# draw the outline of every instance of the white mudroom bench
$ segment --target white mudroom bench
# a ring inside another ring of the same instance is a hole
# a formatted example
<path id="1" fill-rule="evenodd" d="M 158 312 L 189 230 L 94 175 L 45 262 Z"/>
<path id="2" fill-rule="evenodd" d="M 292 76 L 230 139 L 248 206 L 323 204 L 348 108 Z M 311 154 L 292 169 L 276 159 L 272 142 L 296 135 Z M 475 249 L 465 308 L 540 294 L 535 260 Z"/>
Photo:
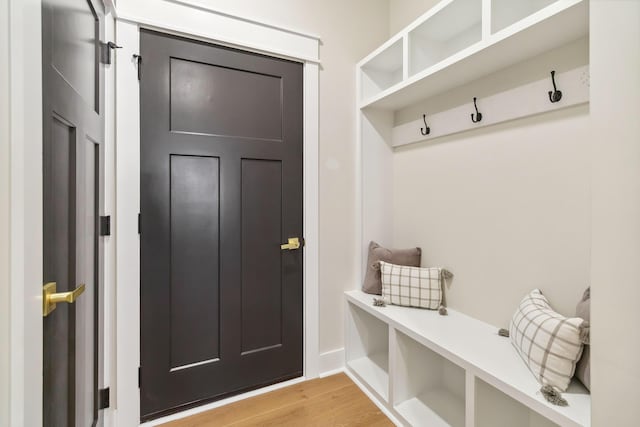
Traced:
<path id="1" fill-rule="evenodd" d="M 575 378 L 569 389 L 563 396 L 569 403 L 566 407 L 555 406 L 547 402 L 539 391 L 540 386 L 512 346 L 509 339 L 498 335 L 498 328 L 450 309 L 447 316 L 441 316 L 435 311 L 394 306 L 377 307 L 372 304 L 374 296 L 356 290 L 346 292 L 345 353 L 347 371 L 378 404 L 401 423 L 413 426 L 499 427 L 590 426 L 590 394 Z"/>

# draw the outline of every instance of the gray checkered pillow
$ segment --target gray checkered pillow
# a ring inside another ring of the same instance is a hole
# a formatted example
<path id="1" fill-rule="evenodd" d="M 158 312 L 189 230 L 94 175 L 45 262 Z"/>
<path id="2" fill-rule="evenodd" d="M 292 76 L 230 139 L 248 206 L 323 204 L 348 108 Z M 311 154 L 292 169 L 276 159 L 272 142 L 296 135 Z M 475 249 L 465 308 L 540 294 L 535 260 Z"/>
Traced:
<path id="1" fill-rule="evenodd" d="M 533 289 L 521 302 L 510 324 L 510 340 L 532 373 L 541 384 L 555 387 L 561 391 L 566 390 L 574 374 L 576 364 L 582 354 L 583 346 L 580 333 L 584 320 L 580 318 L 567 318 L 554 311 L 547 300 L 538 289 Z"/>
<path id="2" fill-rule="evenodd" d="M 437 310 L 441 305 L 443 296 L 442 289 L 442 283 L 446 270 L 439 268 L 425 268 L 397 265 L 380 261 L 381 276 L 382 284 L 382 298 L 388 303 L 396 305 L 423 308 Z"/>

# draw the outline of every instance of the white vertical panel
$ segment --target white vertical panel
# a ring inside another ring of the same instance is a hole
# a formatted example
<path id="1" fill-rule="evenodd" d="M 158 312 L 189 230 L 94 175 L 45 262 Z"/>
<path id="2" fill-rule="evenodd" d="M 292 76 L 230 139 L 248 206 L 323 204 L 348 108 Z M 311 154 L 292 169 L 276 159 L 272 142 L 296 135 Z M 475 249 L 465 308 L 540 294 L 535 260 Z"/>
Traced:
<path id="1" fill-rule="evenodd" d="M 408 33 L 402 36 L 403 50 L 402 48 L 403 53 L 402 80 L 405 80 L 409 78 L 410 60 L 410 55 L 409 50 L 410 52 L 409 44 L 410 42 Z"/>
<path id="2" fill-rule="evenodd" d="M 0 348 L 8 350 L 10 341 L 10 307 L 9 303 L 10 263 L 9 239 L 10 227 L 9 205 L 10 199 L 10 187 L 9 136 L 10 108 L 8 96 L 0 96 Z M 10 84 L 9 75 L 9 0 L 0 0 L 0 93 L 9 93 Z M 0 351 L 0 427 L 6 427 L 10 426 L 10 366 L 9 351 Z"/>
<path id="3" fill-rule="evenodd" d="M 318 230 L 319 220 L 319 168 L 318 164 L 319 152 L 319 65 L 307 62 L 304 67 L 304 178 L 304 236 L 305 240 L 304 257 L 304 285 L 305 305 L 304 314 L 305 318 L 304 331 L 305 352 L 304 363 L 304 375 L 308 378 L 316 378 L 319 373 L 319 267 L 318 263 L 319 255 L 319 234 Z"/>
<path id="4" fill-rule="evenodd" d="M 104 163 L 104 215 L 111 216 L 112 231 L 111 236 L 102 237 L 104 244 L 104 268 L 102 302 L 102 324 L 101 337 L 103 359 L 102 376 L 99 380 L 100 388 L 110 387 L 110 393 L 116 393 L 117 388 L 116 383 L 116 258 L 116 244 L 115 229 L 117 221 L 116 215 L 116 185 L 115 114 L 115 61 L 110 65 L 105 66 L 105 116 Z M 115 22 L 112 15 L 108 13 L 105 17 L 105 41 L 115 40 Z M 104 427 L 114 426 L 113 411 L 113 404 L 107 409 L 103 411 Z"/>
<path id="5" fill-rule="evenodd" d="M 396 394 L 398 390 L 398 377 L 399 379 L 398 370 L 399 370 L 398 363 L 398 340 L 397 331 L 391 324 L 387 325 L 389 333 L 388 350 L 388 374 L 389 378 L 388 391 L 388 403 L 392 408 L 397 402 Z"/>
<path id="6" fill-rule="evenodd" d="M 115 426 L 127 426 L 137 424 L 140 418 L 140 410 L 138 380 L 138 370 L 140 358 L 140 322 L 139 318 L 140 296 L 140 244 L 138 232 L 138 221 L 140 193 L 140 138 L 139 83 L 137 79 L 137 66 L 132 56 L 139 53 L 139 30 L 136 24 L 119 21 L 116 24 L 116 43 L 123 48 L 117 50 L 115 59 L 116 75 L 116 163 L 117 167 L 116 182 L 116 220 L 113 232 L 117 235 L 116 250 L 117 275 L 116 280 L 116 332 L 118 341 L 116 347 L 117 392 L 111 397 L 115 408 Z"/>
<path id="7" fill-rule="evenodd" d="M 637 426 L 640 419 L 640 365 L 637 360 L 640 349 L 640 311 L 637 306 L 640 296 L 640 191 L 640 4 L 637 0 L 620 1 L 591 1 L 591 60 L 592 174 L 592 214 L 591 283 L 592 287 L 591 342 L 591 378 L 594 426 Z M 617 333 L 621 325 L 631 325 L 624 334 Z"/>
<path id="8" fill-rule="evenodd" d="M 362 164 L 362 214 L 363 234 L 361 243 L 362 259 L 362 270 L 364 272 L 369 241 L 376 241 L 384 246 L 390 246 L 393 241 L 393 180 L 393 152 L 391 146 L 391 132 L 393 121 L 393 113 L 384 111 L 368 111 L 361 114 Z"/>
<path id="9" fill-rule="evenodd" d="M 475 399 L 476 395 L 475 386 L 475 376 L 468 369 L 465 372 L 465 427 L 475 427 Z"/>
<path id="10" fill-rule="evenodd" d="M 491 35 L 492 17 L 492 0 L 482 0 L 482 39 L 485 40 Z"/>
<path id="11" fill-rule="evenodd" d="M 355 242 L 355 263 L 356 272 L 355 276 L 360 284 L 364 279 L 364 267 L 366 252 L 363 257 L 362 243 L 364 230 L 363 225 L 364 211 L 363 204 L 364 200 L 363 195 L 363 166 L 364 156 L 362 132 L 363 128 L 363 114 L 358 106 L 358 102 L 356 102 L 355 121 L 356 119 L 355 128 L 355 161 L 354 165 L 355 181 L 355 219 L 354 224 L 356 225 Z M 357 100 L 361 93 L 362 78 L 360 67 L 358 64 L 355 68 L 356 96 Z M 349 336 L 345 334 L 345 340 L 349 339 Z M 345 347 L 348 347 L 348 342 L 345 342 Z"/>
<path id="12" fill-rule="evenodd" d="M 10 366 L 10 426 L 36 426 L 42 423 L 42 357 L 42 241 L 43 237 L 42 182 L 42 101 L 41 0 L 9 0 L 9 48 L 10 90 L 1 96 L 8 96 L 10 104 L 10 203 L 10 300 L 10 314 L 11 334 L 9 348 Z"/>

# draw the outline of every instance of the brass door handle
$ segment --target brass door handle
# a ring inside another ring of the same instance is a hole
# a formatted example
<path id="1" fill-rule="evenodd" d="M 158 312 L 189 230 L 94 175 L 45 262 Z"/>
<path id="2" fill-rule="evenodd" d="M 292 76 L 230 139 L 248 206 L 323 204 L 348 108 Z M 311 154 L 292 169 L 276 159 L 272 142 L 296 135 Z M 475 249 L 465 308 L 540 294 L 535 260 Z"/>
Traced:
<path id="1" fill-rule="evenodd" d="M 295 238 L 288 238 L 288 243 L 280 245 L 281 249 L 282 250 L 294 250 L 298 249 L 302 246 L 298 237 L 293 237 Z"/>
<path id="2" fill-rule="evenodd" d="M 68 303 L 74 303 L 79 296 L 85 291 L 85 284 L 81 284 L 74 291 L 66 292 L 56 293 L 57 286 L 56 282 L 49 282 L 43 286 L 43 316 L 46 317 L 56 308 L 56 304 L 65 302 Z"/>

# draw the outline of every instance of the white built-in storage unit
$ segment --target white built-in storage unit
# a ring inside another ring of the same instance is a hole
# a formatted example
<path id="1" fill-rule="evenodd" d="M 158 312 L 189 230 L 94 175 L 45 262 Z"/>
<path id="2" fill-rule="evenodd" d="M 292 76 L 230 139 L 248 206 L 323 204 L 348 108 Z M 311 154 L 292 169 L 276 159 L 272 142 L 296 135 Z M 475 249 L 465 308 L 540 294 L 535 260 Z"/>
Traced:
<path id="1" fill-rule="evenodd" d="M 373 240 L 390 247 L 394 246 L 393 199 L 394 154 L 397 147 L 519 118 L 589 102 L 588 59 L 574 68 L 560 70 L 555 77 L 562 83 L 563 96 L 560 102 L 551 102 L 546 94 L 553 89 L 550 70 L 478 100 L 484 121 L 473 123 L 469 113 L 475 113 L 471 93 L 465 102 L 425 116 L 431 131 L 425 135 L 425 120 L 420 113 L 412 122 L 397 123 L 398 116 L 431 99 L 438 98 L 488 76 L 581 40 L 589 40 L 589 0 L 443 0 L 360 62 L 356 68 L 359 168 L 360 262 L 364 272 L 368 243 Z M 449 316 L 439 316 L 437 312 L 391 306 L 373 307 L 373 297 L 356 290 L 346 293 L 346 369 L 378 404 L 404 424 L 419 426 L 503 427 L 590 426 L 590 394 L 576 381 L 563 396 L 570 402 L 568 407 L 553 406 L 539 392 L 540 386 L 506 338 L 497 335 L 498 328 L 449 309 Z"/>
<path id="2" fill-rule="evenodd" d="M 576 379 L 564 396 L 570 404 L 566 407 L 556 406 L 547 402 L 539 392 L 540 386 L 507 338 L 498 336 L 498 328 L 450 309 L 448 316 L 441 316 L 435 311 L 394 306 L 376 307 L 372 305 L 373 297 L 358 290 L 346 292 L 346 365 L 348 370 L 364 388 L 374 396 L 378 404 L 386 409 L 402 423 L 413 426 L 506 427 L 590 426 L 590 394 Z"/>
<path id="3" fill-rule="evenodd" d="M 428 97 L 448 90 L 585 36 L 588 32 L 588 0 L 520 0 L 516 2 L 509 0 L 444 0 L 416 21 L 388 41 L 358 64 L 362 88 L 359 99 L 360 108 L 369 107 L 396 110 Z M 492 20 L 497 20 L 498 28 L 492 28 Z M 525 10 L 534 12 L 520 18 Z M 514 22 L 503 28 L 508 22 Z"/>

